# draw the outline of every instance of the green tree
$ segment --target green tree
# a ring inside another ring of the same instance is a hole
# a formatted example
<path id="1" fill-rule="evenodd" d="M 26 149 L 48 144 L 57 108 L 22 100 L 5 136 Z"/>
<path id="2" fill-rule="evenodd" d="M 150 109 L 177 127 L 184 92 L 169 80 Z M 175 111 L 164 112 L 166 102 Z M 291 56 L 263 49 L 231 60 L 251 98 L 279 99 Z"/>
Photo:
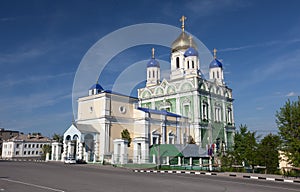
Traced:
<path id="1" fill-rule="evenodd" d="M 285 104 L 280 110 L 276 112 L 276 122 L 279 130 L 279 134 L 283 142 L 283 146 L 282 150 L 286 153 L 285 154 L 288 158 L 289 162 L 293 164 L 293 166 L 299 167 L 300 165 L 300 98 L 299 96 L 297 101 L 292 101 L 292 103 L 289 99 Z"/>
<path id="2" fill-rule="evenodd" d="M 234 141 L 233 151 L 231 153 L 232 157 L 233 155 L 234 162 L 235 164 L 240 165 L 244 164 L 246 166 L 253 166 L 255 165 L 257 161 L 256 157 L 257 143 L 256 138 L 257 140 L 256 133 L 257 132 L 252 132 L 248 131 L 248 129 L 246 125 L 240 125 L 240 131 L 235 134 Z"/>
<path id="3" fill-rule="evenodd" d="M 279 164 L 279 148 L 281 143 L 280 138 L 278 135 L 268 134 L 270 135 L 265 136 L 260 142 L 258 146 L 257 153 L 257 160 L 259 165 L 267 166 L 266 167 L 266 169 L 267 173 L 272 174 L 276 173 L 277 172 L 277 168 Z"/>
<path id="4" fill-rule="evenodd" d="M 121 133 L 121 137 L 122 139 L 126 139 L 128 142 L 128 147 L 130 147 L 131 139 L 129 131 L 126 129 L 124 129 Z"/>
<path id="5" fill-rule="evenodd" d="M 191 144 L 196 144 L 196 142 L 195 142 L 193 137 L 192 136 L 188 136 L 188 142 L 186 143 Z"/>
<path id="6" fill-rule="evenodd" d="M 52 137 L 52 139 L 60 143 L 64 142 L 63 141 L 63 136 L 59 134 L 57 134 L 55 133 Z"/>
<path id="7" fill-rule="evenodd" d="M 43 154 L 42 152 L 42 159 L 45 160 L 46 159 L 46 155 L 47 153 L 51 154 L 51 146 L 47 144 L 45 144 L 44 146 L 43 144 L 42 150 Z"/>

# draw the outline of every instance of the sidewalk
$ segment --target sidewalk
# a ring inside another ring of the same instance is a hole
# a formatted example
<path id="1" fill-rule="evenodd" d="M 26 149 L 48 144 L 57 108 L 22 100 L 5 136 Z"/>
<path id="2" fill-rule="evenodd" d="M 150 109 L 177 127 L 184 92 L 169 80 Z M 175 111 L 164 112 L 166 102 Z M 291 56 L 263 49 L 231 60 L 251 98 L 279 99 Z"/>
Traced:
<path id="1" fill-rule="evenodd" d="M 176 174 L 184 174 L 203 175 L 220 176 L 227 177 L 231 177 L 247 179 L 267 180 L 270 181 L 279 182 L 296 183 L 300 184 L 300 178 L 290 177 L 285 177 L 281 175 L 262 174 L 248 173 L 225 172 L 215 172 L 191 171 L 181 170 L 183 171 L 177 170 L 142 170 L 136 169 L 132 171 L 134 172 L 147 173 L 157 173 Z"/>

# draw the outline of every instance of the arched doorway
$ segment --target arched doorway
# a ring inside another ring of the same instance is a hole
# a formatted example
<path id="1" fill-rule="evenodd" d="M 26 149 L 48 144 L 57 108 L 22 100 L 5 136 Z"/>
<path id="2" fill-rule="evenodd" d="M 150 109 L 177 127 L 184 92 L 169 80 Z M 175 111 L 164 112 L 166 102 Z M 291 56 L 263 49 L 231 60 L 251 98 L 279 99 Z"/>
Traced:
<path id="1" fill-rule="evenodd" d="M 75 134 L 72 139 L 72 143 L 73 151 L 72 150 L 73 154 L 73 156 L 77 161 L 78 157 L 78 142 L 79 138 L 77 134 Z"/>
<path id="2" fill-rule="evenodd" d="M 85 150 L 85 151 L 87 154 L 86 160 L 90 162 L 93 161 L 94 161 L 94 152 L 95 154 L 94 147 L 94 136 L 92 134 L 88 134 L 84 136 Z"/>

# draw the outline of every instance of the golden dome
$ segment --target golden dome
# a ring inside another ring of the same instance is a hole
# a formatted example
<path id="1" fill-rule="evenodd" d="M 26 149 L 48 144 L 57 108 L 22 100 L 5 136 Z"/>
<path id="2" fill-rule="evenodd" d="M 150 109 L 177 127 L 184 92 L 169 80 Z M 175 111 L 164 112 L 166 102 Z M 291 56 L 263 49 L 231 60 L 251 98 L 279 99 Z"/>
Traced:
<path id="1" fill-rule="evenodd" d="M 183 31 L 182 32 L 178 38 L 172 43 L 172 52 L 173 52 L 183 49 L 189 49 L 187 48 L 192 47 L 196 49 L 197 50 L 198 50 L 197 46 L 193 39 L 191 41 L 188 34 Z"/>

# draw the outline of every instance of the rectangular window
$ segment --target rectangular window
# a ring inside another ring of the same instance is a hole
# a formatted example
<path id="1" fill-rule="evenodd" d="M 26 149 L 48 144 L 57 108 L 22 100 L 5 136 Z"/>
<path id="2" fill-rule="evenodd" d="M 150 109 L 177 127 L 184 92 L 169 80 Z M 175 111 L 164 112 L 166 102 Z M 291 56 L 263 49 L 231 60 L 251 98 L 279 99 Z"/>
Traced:
<path id="1" fill-rule="evenodd" d="M 190 106 L 188 105 L 184 105 L 184 115 L 185 117 L 189 117 L 190 115 Z"/>
<path id="2" fill-rule="evenodd" d="M 31 153 L 33 156 L 34 152 L 34 151 L 32 151 Z"/>
<path id="3" fill-rule="evenodd" d="M 19 155 L 19 151 L 16 151 L 16 155 Z"/>
<path id="4" fill-rule="evenodd" d="M 31 148 L 31 144 L 30 145 L 29 143 L 28 148 Z"/>
<path id="5" fill-rule="evenodd" d="M 27 151 L 24 151 L 24 155 L 26 155 Z"/>
<path id="6" fill-rule="evenodd" d="M 36 155 L 38 155 L 38 151 L 36 151 Z"/>
<path id="7" fill-rule="evenodd" d="M 158 144 L 158 140 L 157 137 L 153 137 L 153 144 Z"/>
<path id="8" fill-rule="evenodd" d="M 141 143 L 137 143 L 137 153 L 140 158 L 142 157 L 141 148 Z"/>
<path id="9" fill-rule="evenodd" d="M 32 148 L 35 148 L 35 144 L 32 144 Z"/>
<path id="10" fill-rule="evenodd" d="M 26 145 L 25 143 L 24 148 L 27 148 L 27 144 Z"/>
<path id="11" fill-rule="evenodd" d="M 16 144 L 16 148 L 19 148 L 19 144 Z"/>

